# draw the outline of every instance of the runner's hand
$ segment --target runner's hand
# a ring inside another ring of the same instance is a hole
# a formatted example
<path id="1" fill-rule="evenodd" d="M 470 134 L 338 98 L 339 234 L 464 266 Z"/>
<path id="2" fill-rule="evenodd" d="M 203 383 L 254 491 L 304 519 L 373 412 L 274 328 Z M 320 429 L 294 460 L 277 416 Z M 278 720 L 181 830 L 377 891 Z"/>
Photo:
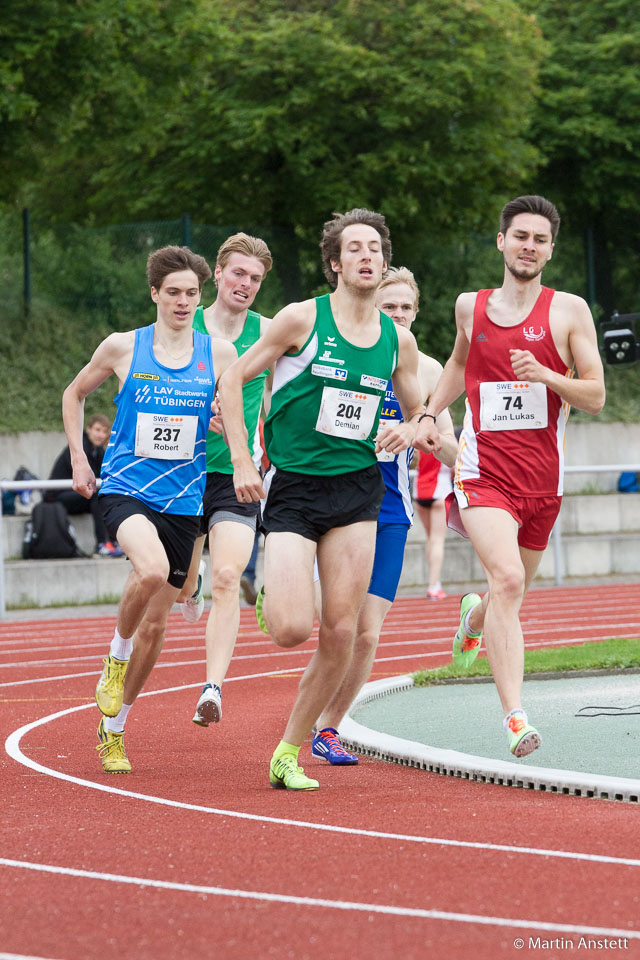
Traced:
<path id="1" fill-rule="evenodd" d="M 97 489 L 95 476 L 87 460 L 85 463 L 73 467 L 73 490 L 84 498 L 89 499 L 95 494 Z"/>
<path id="2" fill-rule="evenodd" d="M 538 362 L 530 351 L 526 350 L 522 350 L 510 349 L 510 358 L 515 377 L 519 380 L 524 380 L 532 382 L 544 382 L 544 373 L 546 369 L 543 365 Z"/>
<path id="3" fill-rule="evenodd" d="M 375 443 L 375 449 L 376 455 L 383 450 L 396 455 L 402 452 L 412 445 L 414 434 L 414 428 L 409 423 L 401 422 L 394 424 L 387 422 L 385 427 L 378 433 Z"/>
<path id="4" fill-rule="evenodd" d="M 440 435 L 435 423 L 431 417 L 425 417 L 417 426 L 413 446 L 417 449 L 426 453 L 436 454 L 440 451 L 441 447 Z"/>
<path id="5" fill-rule="evenodd" d="M 234 465 L 234 485 L 238 501 L 246 503 L 255 502 L 266 498 L 266 493 L 262 484 L 262 480 L 252 461 L 248 459 Z"/>

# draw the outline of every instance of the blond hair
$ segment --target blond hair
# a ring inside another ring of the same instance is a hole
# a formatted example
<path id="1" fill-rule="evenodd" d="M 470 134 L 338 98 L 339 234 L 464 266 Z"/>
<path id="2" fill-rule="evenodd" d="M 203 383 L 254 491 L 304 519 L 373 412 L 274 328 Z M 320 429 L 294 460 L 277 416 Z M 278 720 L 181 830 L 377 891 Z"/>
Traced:
<path id="1" fill-rule="evenodd" d="M 264 266 L 265 276 L 272 267 L 273 261 L 268 245 L 262 239 L 239 232 L 227 238 L 218 250 L 216 264 L 221 270 L 225 267 L 233 253 L 237 253 L 256 258 Z"/>
<path id="2" fill-rule="evenodd" d="M 418 312 L 419 296 L 419 288 L 412 271 L 403 266 L 398 267 L 390 267 L 385 274 L 378 287 L 378 292 L 391 285 L 397 283 L 404 283 L 411 289 L 414 295 L 414 309 Z"/>

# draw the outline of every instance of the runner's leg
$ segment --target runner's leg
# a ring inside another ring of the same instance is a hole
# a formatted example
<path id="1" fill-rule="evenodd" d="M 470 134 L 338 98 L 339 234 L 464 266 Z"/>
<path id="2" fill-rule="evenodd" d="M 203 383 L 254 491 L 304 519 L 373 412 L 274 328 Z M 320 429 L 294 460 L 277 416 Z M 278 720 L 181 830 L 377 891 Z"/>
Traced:
<path id="1" fill-rule="evenodd" d="M 282 739 L 288 743 L 300 746 L 343 680 L 351 655 L 358 615 L 370 581 L 375 546 L 376 526 L 375 521 L 364 521 L 333 529 L 323 536 L 318 545 L 318 560 L 322 589 L 322 615 L 317 648 L 301 679 L 297 697 Z M 309 569 L 309 585 L 307 614 L 308 636 L 313 622 L 313 587 L 311 562 Z"/>

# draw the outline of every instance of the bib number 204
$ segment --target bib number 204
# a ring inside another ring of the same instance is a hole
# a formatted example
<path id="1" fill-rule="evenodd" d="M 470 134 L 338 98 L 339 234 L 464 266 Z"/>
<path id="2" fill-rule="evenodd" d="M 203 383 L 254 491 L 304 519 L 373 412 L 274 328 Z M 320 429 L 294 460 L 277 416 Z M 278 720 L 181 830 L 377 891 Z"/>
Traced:
<path id="1" fill-rule="evenodd" d="M 360 421 L 361 411 L 361 407 L 353 405 L 354 404 L 339 403 L 336 416 L 339 417 L 351 420 L 355 419 Z"/>

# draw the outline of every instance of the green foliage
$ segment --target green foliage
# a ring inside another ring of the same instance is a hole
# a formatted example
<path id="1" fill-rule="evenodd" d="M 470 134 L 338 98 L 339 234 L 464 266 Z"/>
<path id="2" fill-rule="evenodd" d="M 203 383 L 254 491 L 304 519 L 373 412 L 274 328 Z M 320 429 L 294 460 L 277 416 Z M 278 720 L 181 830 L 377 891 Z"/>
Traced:
<path id="1" fill-rule="evenodd" d="M 640 127 L 637 120 L 640 113 L 640 21 L 636 5 L 628 0 L 542 0 L 536 7 L 536 17 L 550 45 L 550 54 L 542 63 L 540 75 L 541 93 L 532 128 L 533 141 L 544 145 L 544 163 L 537 178 L 541 190 L 557 200 L 569 231 L 584 239 L 589 230 L 594 254 L 594 298 L 607 316 L 616 308 L 622 313 L 637 311 L 640 307 L 637 278 L 640 268 Z"/>
<path id="2" fill-rule="evenodd" d="M 589 642 L 576 645 L 538 650 L 525 651 L 524 674 L 585 670 L 612 670 L 636 668 L 640 666 L 640 639 L 618 639 L 614 638 L 599 642 Z M 441 683 L 452 679 L 491 676 L 490 666 L 486 657 L 479 657 L 467 671 L 457 669 L 451 664 L 443 667 L 414 672 L 413 676 L 416 686 L 422 686 Z"/>

